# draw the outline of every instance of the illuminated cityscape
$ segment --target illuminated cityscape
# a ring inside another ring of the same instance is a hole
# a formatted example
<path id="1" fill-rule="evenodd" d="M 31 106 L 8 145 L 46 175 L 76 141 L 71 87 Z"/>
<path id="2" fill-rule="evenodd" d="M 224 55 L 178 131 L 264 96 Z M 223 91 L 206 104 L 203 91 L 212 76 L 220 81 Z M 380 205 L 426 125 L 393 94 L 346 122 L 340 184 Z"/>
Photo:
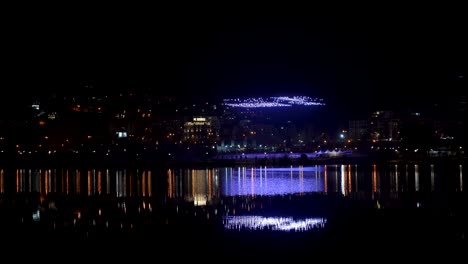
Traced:
<path id="1" fill-rule="evenodd" d="M 149 96 L 137 93 L 121 94 L 111 96 L 99 96 L 95 95 L 54 98 L 47 96 L 34 99 L 22 109 L 28 114 L 12 122 L 4 123 L 0 131 L 0 164 L 64 164 L 68 166 L 91 165 L 97 162 L 113 166 L 128 164 L 147 166 L 170 162 L 197 162 L 214 161 L 245 162 L 269 164 L 277 163 L 285 158 L 291 161 L 316 162 L 323 158 L 344 157 L 352 158 L 365 157 L 372 160 L 381 159 L 417 159 L 445 157 L 465 158 L 466 140 L 463 135 L 466 131 L 466 97 L 460 97 L 448 104 L 441 104 L 426 111 L 390 110 L 376 110 L 358 119 L 352 119 L 331 125 L 327 116 L 336 106 L 327 104 L 322 100 L 303 96 L 213 100 L 194 99 L 186 101 L 176 97 Z M 447 114 L 454 118 L 446 119 Z"/>
<path id="2" fill-rule="evenodd" d="M 65 8 L 8 8 L 2 15 L 2 92 L 0 99 L 0 228 L 2 261 L 115 262 L 179 262 L 288 263 L 379 260 L 432 262 L 440 257 L 445 263 L 462 262 L 468 243 L 468 204 L 467 187 L 468 149 L 467 39 L 464 33 L 468 23 L 465 7 L 453 5 L 446 11 L 442 4 L 395 7 L 320 10 L 317 6 L 292 9 L 283 2 L 277 12 L 263 5 L 257 10 L 251 3 L 237 11 L 232 5 L 223 7 L 196 2 L 196 8 L 183 4 L 160 3 L 156 6 L 134 10 L 126 4 L 121 12 L 116 3 L 105 7 Z"/>

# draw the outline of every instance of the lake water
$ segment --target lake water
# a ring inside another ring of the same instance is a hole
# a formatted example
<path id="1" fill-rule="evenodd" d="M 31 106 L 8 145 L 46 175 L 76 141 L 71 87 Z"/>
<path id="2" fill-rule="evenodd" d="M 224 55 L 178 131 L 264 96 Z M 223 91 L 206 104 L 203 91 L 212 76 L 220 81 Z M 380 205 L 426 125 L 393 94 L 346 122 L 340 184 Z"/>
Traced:
<path id="1" fill-rule="evenodd" d="M 464 165 L 425 165 L 421 164 L 377 165 L 346 165 L 295 166 L 278 168 L 272 167 L 238 167 L 198 169 L 176 168 L 146 170 L 130 169 L 90 169 L 86 170 L 66 169 L 0 169 L 0 231 L 7 232 L 13 230 L 29 241 L 37 241 L 40 237 L 59 238 L 68 241 L 139 241 L 144 239 L 192 241 L 195 249 L 201 247 L 200 241 L 230 255 L 232 246 L 244 250 L 254 248 L 260 250 L 279 248 L 290 254 L 305 254 L 304 248 L 316 248 L 328 253 L 331 245 L 340 248 L 354 248 L 352 241 L 385 243 L 396 239 L 399 244 L 418 242 L 437 241 L 465 245 L 466 239 L 468 207 L 464 186 L 467 180 Z"/>
<path id="2" fill-rule="evenodd" d="M 269 196 L 294 194 L 298 195 L 314 193 L 340 193 L 345 196 L 359 193 L 363 194 L 421 192 L 458 192 L 463 191 L 464 180 L 463 171 L 463 165 L 439 168 L 434 165 L 423 166 L 416 164 L 410 165 L 365 166 L 351 165 L 320 165 L 308 167 L 301 166 L 277 168 L 273 167 L 239 167 L 195 169 L 140 170 L 136 169 L 117 170 L 107 169 L 90 169 L 86 170 L 70 169 L 28 169 L 0 170 L 0 193 L 4 194 L 37 193 L 43 196 L 51 194 L 92 196 L 107 195 L 115 197 L 132 197 L 136 196 L 145 197 L 160 196 L 170 198 L 183 198 L 187 201 L 193 201 L 195 205 L 203 205 L 216 198 L 235 196 Z"/>

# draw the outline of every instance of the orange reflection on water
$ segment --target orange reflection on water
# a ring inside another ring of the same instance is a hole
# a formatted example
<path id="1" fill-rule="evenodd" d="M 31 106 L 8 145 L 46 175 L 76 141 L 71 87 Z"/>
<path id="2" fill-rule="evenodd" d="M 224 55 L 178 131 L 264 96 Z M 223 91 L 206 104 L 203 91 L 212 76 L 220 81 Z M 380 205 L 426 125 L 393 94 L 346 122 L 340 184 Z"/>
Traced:
<path id="1" fill-rule="evenodd" d="M 327 165 L 325 165 L 324 168 L 324 191 L 326 194 L 328 190 L 327 177 Z"/>
<path id="2" fill-rule="evenodd" d="M 87 183 L 87 192 L 89 197 L 91 194 L 91 188 L 92 190 L 91 183 L 91 170 L 88 170 Z"/>
<path id="3" fill-rule="evenodd" d="M 100 171 L 98 171 L 98 184 L 97 182 L 98 186 L 98 194 L 101 194 L 102 190 L 101 188 L 102 184 L 102 179 L 101 181 L 102 176 L 102 172 Z"/>
<path id="4" fill-rule="evenodd" d="M 48 194 L 50 190 L 49 187 L 50 182 L 48 181 L 50 181 L 49 174 L 50 176 L 49 170 L 45 170 L 45 176 L 44 174 L 45 182 L 44 186 L 45 188 L 45 194 Z"/>
<path id="5" fill-rule="evenodd" d="M 148 171 L 147 175 L 148 177 L 148 181 L 146 182 L 148 182 L 147 186 L 148 184 L 148 194 L 151 198 L 152 194 L 152 190 L 151 185 L 152 187 L 151 182 L 151 171 Z"/>
<path id="6" fill-rule="evenodd" d="M 351 172 L 351 165 L 348 165 L 347 168 L 347 178 L 348 188 L 348 192 L 352 192 L 352 187 Z"/>
<path id="7" fill-rule="evenodd" d="M 195 170 L 192 169 L 191 172 L 191 193 L 188 195 L 193 196 L 195 192 L 195 187 L 194 183 L 195 179 Z"/>
<path id="8" fill-rule="evenodd" d="M 192 187 L 193 193 L 192 191 L 191 197 L 186 197 L 189 199 L 193 199 L 194 203 L 194 205 L 202 206 L 206 205 L 209 200 L 211 200 L 211 198 L 208 194 L 211 192 L 207 189 L 209 188 L 209 183 L 210 174 L 212 169 L 206 169 L 204 170 L 194 170 L 194 174 L 192 176 Z"/>
<path id="9" fill-rule="evenodd" d="M 377 172 L 376 165 L 373 165 L 372 176 L 372 187 L 373 193 L 376 193 L 377 191 Z"/>
<path id="10" fill-rule="evenodd" d="M 18 194 L 20 186 L 19 177 L 19 169 L 17 169 L 16 172 L 16 191 Z"/>
<path id="11" fill-rule="evenodd" d="M 167 173 L 168 183 L 168 197 L 173 198 L 174 196 L 175 191 L 174 190 L 173 177 L 171 169 L 168 169 Z"/>

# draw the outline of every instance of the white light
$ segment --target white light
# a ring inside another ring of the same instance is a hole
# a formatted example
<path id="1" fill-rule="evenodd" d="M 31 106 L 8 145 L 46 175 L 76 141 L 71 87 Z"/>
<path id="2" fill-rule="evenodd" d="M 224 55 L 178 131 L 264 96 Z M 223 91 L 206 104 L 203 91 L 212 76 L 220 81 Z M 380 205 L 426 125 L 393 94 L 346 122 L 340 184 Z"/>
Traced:
<path id="1" fill-rule="evenodd" d="M 270 229 L 276 231 L 305 231 L 317 228 L 323 228 L 327 220 L 323 218 L 315 218 L 295 219 L 292 217 L 274 217 L 252 216 L 228 216 L 224 218 L 224 225 L 225 229 L 240 229 L 259 230 Z"/>
<path id="2" fill-rule="evenodd" d="M 128 136 L 127 133 L 128 132 L 117 132 L 118 139 L 119 138 L 126 138 Z"/>
<path id="3" fill-rule="evenodd" d="M 277 97 L 257 98 L 235 99 L 223 99 L 225 105 L 234 107 L 247 108 L 272 107 L 280 107 L 303 106 L 313 106 L 324 105 L 323 99 L 312 98 L 305 96 L 296 96 L 292 97 Z"/>
<path id="4" fill-rule="evenodd" d="M 40 210 L 36 210 L 32 215 L 33 221 L 40 221 Z"/>

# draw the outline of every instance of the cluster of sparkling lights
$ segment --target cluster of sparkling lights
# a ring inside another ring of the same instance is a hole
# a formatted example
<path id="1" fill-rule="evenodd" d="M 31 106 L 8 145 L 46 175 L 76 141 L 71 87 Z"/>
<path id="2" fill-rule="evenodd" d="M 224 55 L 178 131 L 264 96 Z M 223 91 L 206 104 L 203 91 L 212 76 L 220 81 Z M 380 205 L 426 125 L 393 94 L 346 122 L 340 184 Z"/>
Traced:
<path id="1" fill-rule="evenodd" d="M 326 223 L 326 219 L 322 218 L 315 218 L 295 219 L 292 217 L 275 217 L 253 216 L 226 216 L 224 219 L 224 228 L 230 230 L 263 230 L 286 231 L 292 231 L 301 232 L 324 227 Z"/>
<path id="2" fill-rule="evenodd" d="M 252 108 L 278 107 L 304 106 L 316 106 L 325 105 L 322 99 L 317 98 L 313 98 L 306 96 L 294 96 L 290 97 L 286 96 L 279 97 L 270 97 L 262 98 L 264 97 L 254 98 L 248 98 L 242 99 L 238 98 L 232 99 L 223 99 L 224 105 L 233 107 Z"/>

